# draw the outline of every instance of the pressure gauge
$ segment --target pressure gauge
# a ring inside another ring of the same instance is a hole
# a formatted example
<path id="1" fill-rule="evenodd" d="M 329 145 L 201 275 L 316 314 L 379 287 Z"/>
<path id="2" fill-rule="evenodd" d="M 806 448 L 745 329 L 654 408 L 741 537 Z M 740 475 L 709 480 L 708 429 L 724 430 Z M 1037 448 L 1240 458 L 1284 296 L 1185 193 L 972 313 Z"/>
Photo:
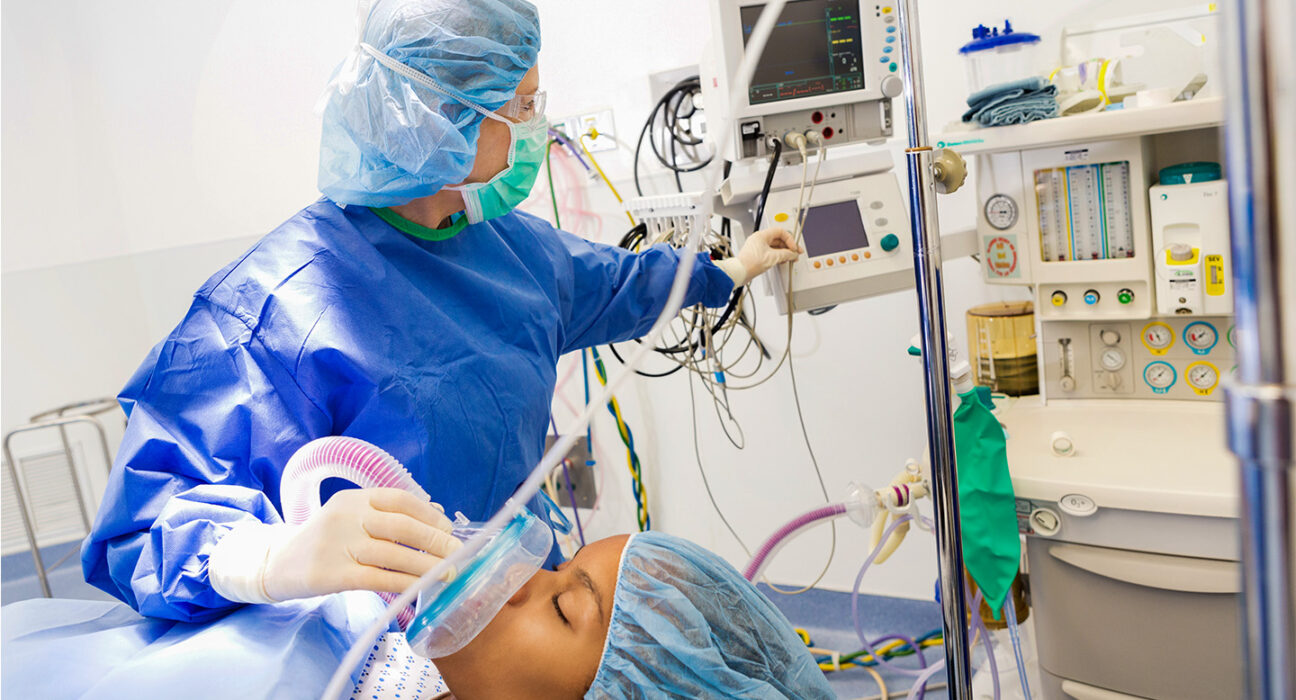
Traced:
<path id="1" fill-rule="evenodd" d="M 1203 322 L 1195 322 L 1187 326 L 1184 331 L 1184 340 L 1196 354 L 1206 354 L 1215 346 L 1218 340 L 1218 332 L 1211 324 Z"/>
<path id="2" fill-rule="evenodd" d="M 1174 384 L 1177 380 L 1177 373 L 1173 367 L 1165 362 L 1158 361 L 1150 363 L 1146 366 L 1143 374 L 1145 381 L 1155 393 L 1166 393 Z"/>
<path id="3" fill-rule="evenodd" d="M 1124 353 L 1119 347 L 1107 347 L 1101 351 L 1100 358 L 1100 364 L 1104 370 L 1111 372 L 1117 372 L 1125 366 L 1126 358 Z"/>
<path id="4" fill-rule="evenodd" d="M 1215 368 L 1208 364 L 1195 364 L 1189 368 L 1186 374 L 1188 383 L 1195 389 L 1204 392 L 1208 392 L 1216 386 L 1219 380 L 1218 373 Z"/>
<path id="5" fill-rule="evenodd" d="M 1143 343 L 1155 354 L 1164 354 L 1174 342 L 1174 334 L 1170 327 L 1162 323 L 1151 323 L 1143 330 Z"/>
<path id="6" fill-rule="evenodd" d="M 1018 218 L 1018 205 L 1010 196 L 1003 194 L 995 194 L 988 199 L 984 207 L 984 214 L 986 219 L 995 229 L 1006 230 L 1014 226 Z"/>

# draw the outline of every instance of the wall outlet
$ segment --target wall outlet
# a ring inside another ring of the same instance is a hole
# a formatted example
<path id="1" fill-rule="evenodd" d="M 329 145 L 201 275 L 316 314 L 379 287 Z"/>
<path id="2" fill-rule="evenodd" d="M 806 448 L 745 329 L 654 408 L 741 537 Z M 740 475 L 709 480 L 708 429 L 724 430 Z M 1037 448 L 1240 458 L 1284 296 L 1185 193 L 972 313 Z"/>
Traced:
<path id="1" fill-rule="evenodd" d="M 568 463 L 568 473 L 564 476 L 561 464 L 554 471 L 554 481 L 558 492 L 549 494 L 560 506 L 571 507 L 573 497 L 578 508 L 592 508 L 597 500 L 597 490 L 596 477 L 587 439 L 582 436 L 567 455 Z M 552 446 L 557 439 L 552 436 L 547 437 L 546 449 Z M 571 481 L 571 491 L 567 487 L 567 477 Z"/>
<path id="2" fill-rule="evenodd" d="M 699 75 L 699 65 L 693 65 L 648 74 L 651 99 L 654 105 L 665 95 L 667 91 L 685 79 Z"/>
<path id="3" fill-rule="evenodd" d="M 616 141 L 610 137 L 616 135 L 612 109 L 603 109 L 553 121 L 553 127 L 561 132 L 571 140 L 578 141 L 582 135 L 589 134 L 592 130 L 599 135 L 595 138 L 585 138 L 583 143 L 592 152 L 614 150 L 617 146 Z"/>

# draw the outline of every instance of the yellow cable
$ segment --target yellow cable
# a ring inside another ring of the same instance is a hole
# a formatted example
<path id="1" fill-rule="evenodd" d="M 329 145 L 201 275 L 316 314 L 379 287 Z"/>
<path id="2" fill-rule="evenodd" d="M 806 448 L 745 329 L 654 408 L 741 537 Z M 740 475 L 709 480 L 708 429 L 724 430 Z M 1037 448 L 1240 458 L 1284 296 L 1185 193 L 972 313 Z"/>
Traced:
<path id="1" fill-rule="evenodd" d="M 877 684 L 878 684 L 881 696 L 881 700 L 889 700 L 890 695 L 884 680 L 880 674 L 872 667 L 864 667 L 867 672 L 872 676 Z"/>
<path id="2" fill-rule="evenodd" d="M 598 133 L 595 129 L 591 131 L 580 135 L 579 140 L 582 149 L 593 165 L 600 176 L 609 188 L 616 199 L 624 207 L 624 201 L 615 187 L 585 144 L 586 137 L 598 138 Z M 636 226 L 636 222 L 627 209 L 625 212 L 632 226 Z"/>

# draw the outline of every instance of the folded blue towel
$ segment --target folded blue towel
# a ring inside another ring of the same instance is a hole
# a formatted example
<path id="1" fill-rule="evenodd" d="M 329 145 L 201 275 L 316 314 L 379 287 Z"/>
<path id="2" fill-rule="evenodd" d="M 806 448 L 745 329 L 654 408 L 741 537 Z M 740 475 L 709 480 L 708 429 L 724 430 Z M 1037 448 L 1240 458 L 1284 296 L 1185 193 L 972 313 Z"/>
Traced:
<path id="1" fill-rule="evenodd" d="M 1044 78 L 1034 77 L 991 86 L 970 95 L 967 100 L 970 109 L 961 117 L 964 122 L 974 121 L 986 127 L 1025 123 L 1058 116 L 1059 111 L 1056 99 L 1056 87 Z"/>

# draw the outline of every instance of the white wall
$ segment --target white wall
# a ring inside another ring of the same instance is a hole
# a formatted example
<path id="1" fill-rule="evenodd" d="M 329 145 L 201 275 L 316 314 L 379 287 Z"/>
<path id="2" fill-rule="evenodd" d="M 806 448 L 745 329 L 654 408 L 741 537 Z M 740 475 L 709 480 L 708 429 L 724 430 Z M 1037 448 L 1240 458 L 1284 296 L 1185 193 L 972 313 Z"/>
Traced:
<path id="1" fill-rule="evenodd" d="M 3 346 L 3 428 L 65 401 L 116 392 L 148 350 L 180 317 L 194 288 L 251 242 L 314 198 L 319 125 L 312 110 L 325 81 L 354 39 L 352 0 L 217 0 L 200 4 L 139 0 L 109 3 L 80 0 L 69 3 L 10 2 L 3 4 L 3 99 L 9 105 L 2 124 Z M 834 499 L 852 479 L 880 486 L 925 444 L 920 367 L 903 352 L 918 323 L 912 292 L 845 305 L 821 318 L 798 317 L 793 347 L 807 427 Z M 704 1 L 608 2 L 593 0 L 540 0 L 544 39 L 542 78 L 555 118 L 611 106 L 622 140 L 633 141 L 651 104 L 647 74 L 695 64 L 711 31 Z M 711 405 L 698 400 L 702 455 L 720 503 L 751 546 L 788 518 L 822 501 L 798 429 L 788 378 L 785 374 L 733 401 L 749 443 L 740 453 L 723 441 Z M 656 525 L 692 537 L 740 562 L 742 553 L 723 530 L 700 489 L 687 408 L 687 384 L 676 378 L 637 382 L 620 397 L 642 452 Z M 990 9 L 957 0 L 922 2 L 924 54 L 933 129 L 958 116 L 965 91 L 962 67 L 954 53 L 973 25 L 1010 16 L 1021 30 L 1055 31 L 1063 17 L 1093 5 L 1000 0 Z M 926 598 L 935 574 L 932 540 L 920 535 L 866 582 L 866 590 Z M 594 532 L 621 531 L 633 524 L 622 451 L 605 414 L 595 427 L 606 458 L 606 511 L 595 517 Z M 950 325 L 961 336 L 966 306 L 1003 295 L 982 285 L 971 261 L 950 261 L 945 269 Z M 812 532 L 771 570 L 775 579 L 802 583 L 823 564 L 827 536 Z M 845 587 L 863 557 L 865 534 L 843 524 L 828 585 Z M 588 197 L 602 216 L 604 241 L 619 237 L 625 222 L 601 185 L 587 182 Z M 971 191 L 941 200 L 941 218 L 949 231 L 973 225 Z M 759 330 L 775 353 L 783 347 L 783 321 L 762 297 Z M 629 192 L 629 153 L 617 152 L 601 159 L 623 192 Z M 529 206 L 542 215 L 549 210 L 540 191 Z M 578 400 L 579 374 L 564 391 Z M 902 168 L 901 143 L 891 145 Z"/>

